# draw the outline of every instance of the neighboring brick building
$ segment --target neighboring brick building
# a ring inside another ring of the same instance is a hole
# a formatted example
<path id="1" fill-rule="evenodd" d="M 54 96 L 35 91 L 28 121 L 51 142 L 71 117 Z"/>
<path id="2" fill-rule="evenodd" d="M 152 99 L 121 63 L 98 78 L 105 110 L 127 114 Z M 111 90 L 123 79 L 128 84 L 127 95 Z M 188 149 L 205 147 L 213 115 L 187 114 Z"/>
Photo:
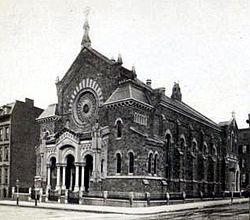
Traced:
<path id="1" fill-rule="evenodd" d="M 250 143 L 250 127 L 249 128 L 247 128 L 239 129 L 239 163 L 241 175 L 241 189 L 243 190 L 249 185 L 250 185 Z M 250 126 L 250 115 L 249 113 L 247 122 Z"/>
<path id="2" fill-rule="evenodd" d="M 37 175 L 41 176 L 44 184 L 47 188 L 47 192 L 57 195 L 68 189 L 76 193 L 81 192 L 98 197 L 102 191 L 108 191 L 109 196 L 115 198 L 127 198 L 130 192 L 135 192 L 135 198 L 142 198 L 147 191 L 156 199 L 164 198 L 166 192 L 181 192 L 185 191 L 188 196 L 198 196 L 201 192 L 207 195 L 224 191 L 239 191 L 239 169 L 237 157 L 237 141 L 238 129 L 234 117 L 229 121 L 218 124 L 207 118 L 183 102 L 181 91 L 178 83 L 174 83 L 171 99 L 165 95 L 165 88 L 151 88 L 151 79 L 144 83 L 139 80 L 134 69 L 130 70 L 123 67 L 121 56 L 118 56 L 117 61 L 107 58 L 92 48 L 88 34 L 89 28 L 87 21 L 84 26 L 85 32 L 82 43 L 82 48 L 79 54 L 64 77 L 56 83 L 58 99 L 58 103 L 51 105 L 39 116 L 41 145 L 37 148 Z"/>
<path id="3" fill-rule="evenodd" d="M 35 145 L 39 145 L 39 127 L 35 120 L 39 116 L 43 110 L 33 106 L 34 104 L 33 100 L 26 98 L 25 102 L 17 101 L 13 103 L 5 105 L 0 108 L 0 197 L 8 197 L 11 191 L 11 187 L 15 186 L 16 179 L 20 179 L 20 187 L 29 187 L 33 185 L 33 179 L 35 175 Z"/>

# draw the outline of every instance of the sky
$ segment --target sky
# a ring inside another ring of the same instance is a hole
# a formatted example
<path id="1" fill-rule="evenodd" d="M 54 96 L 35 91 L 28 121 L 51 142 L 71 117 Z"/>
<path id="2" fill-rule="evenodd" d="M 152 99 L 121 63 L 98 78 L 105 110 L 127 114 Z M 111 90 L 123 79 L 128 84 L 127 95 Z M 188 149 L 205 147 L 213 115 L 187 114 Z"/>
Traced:
<path id="1" fill-rule="evenodd" d="M 57 77 L 62 78 L 80 51 L 86 7 L 90 8 L 89 19 L 92 47 L 109 58 L 114 56 L 115 60 L 120 52 L 122 56 L 124 65 L 129 70 L 134 64 L 137 75 L 140 80 L 152 79 L 152 87 L 166 87 L 166 95 L 170 96 L 174 82 L 179 82 L 181 88 L 183 101 L 217 123 L 223 121 L 230 120 L 234 110 L 239 128 L 247 127 L 246 120 L 250 111 L 250 1 L 230 0 L 191 0 L 187 1 L 179 0 L 54 0 L 0 0 L 0 106 L 18 100 L 24 101 L 25 97 L 34 99 L 37 107 L 45 108 L 50 104 L 57 102 L 55 82 Z"/>

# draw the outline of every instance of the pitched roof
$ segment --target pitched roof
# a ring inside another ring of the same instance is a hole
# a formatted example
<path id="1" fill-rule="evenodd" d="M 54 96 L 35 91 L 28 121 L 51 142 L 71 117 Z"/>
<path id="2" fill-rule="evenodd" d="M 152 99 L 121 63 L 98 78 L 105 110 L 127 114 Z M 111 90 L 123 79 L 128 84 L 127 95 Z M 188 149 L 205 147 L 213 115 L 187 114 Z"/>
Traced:
<path id="1" fill-rule="evenodd" d="M 149 102 L 145 94 L 140 88 L 136 87 L 133 83 L 129 82 L 128 83 L 124 83 L 119 86 L 111 95 L 109 98 L 104 104 L 105 105 L 111 104 L 123 101 L 132 100 L 137 101 L 143 104 L 148 105 L 152 107 Z"/>
<path id="2" fill-rule="evenodd" d="M 57 116 L 57 104 L 52 104 L 48 106 L 46 110 L 43 111 L 41 115 L 36 119 L 39 120 L 52 117 L 55 116 Z"/>
<path id="3" fill-rule="evenodd" d="M 219 122 L 219 124 L 217 125 L 222 126 L 227 126 L 231 124 L 232 120 L 229 121 Z"/>
<path id="4" fill-rule="evenodd" d="M 176 108 L 181 111 L 195 117 L 196 118 L 206 122 L 214 126 L 219 128 L 217 123 L 216 123 L 210 119 L 203 115 L 199 112 L 188 105 L 181 101 L 175 100 L 170 98 L 166 96 L 162 96 L 162 100 L 166 103 L 175 108 Z"/>

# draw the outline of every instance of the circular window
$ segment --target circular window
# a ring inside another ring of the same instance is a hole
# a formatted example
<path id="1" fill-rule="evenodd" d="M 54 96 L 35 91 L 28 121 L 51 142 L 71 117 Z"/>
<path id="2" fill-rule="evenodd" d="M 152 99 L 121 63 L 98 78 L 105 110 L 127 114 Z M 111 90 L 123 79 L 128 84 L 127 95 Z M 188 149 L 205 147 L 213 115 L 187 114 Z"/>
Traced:
<path id="1" fill-rule="evenodd" d="M 76 118 L 77 123 L 82 125 L 87 123 L 92 119 L 94 118 L 97 108 L 97 103 L 95 95 L 92 92 L 88 91 L 82 91 L 84 92 L 80 92 L 75 101 L 74 116 L 75 120 Z"/>
<path id="2" fill-rule="evenodd" d="M 84 113 L 88 113 L 90 109 L 89 106 L 90 105 L 85 104 L 83 107 L 83 111 Z"/>

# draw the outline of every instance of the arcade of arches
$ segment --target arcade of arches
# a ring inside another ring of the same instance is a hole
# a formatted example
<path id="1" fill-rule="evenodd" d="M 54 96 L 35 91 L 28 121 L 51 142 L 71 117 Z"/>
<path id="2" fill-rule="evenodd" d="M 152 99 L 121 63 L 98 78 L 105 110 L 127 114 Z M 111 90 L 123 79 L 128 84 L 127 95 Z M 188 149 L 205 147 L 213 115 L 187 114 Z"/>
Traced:
<path id="1" fill-rule="evenodd" d="M 67 156 L 61 161 L 57 162 L 56 157 L 52 156 L 51 158 L 50 156 L 49 162 L 47 165 L 47 188 L 56 190 L 59 189 L 63 189 L 61 190 L 67 189 L 73 191 L 79 191 L 80 186 L 82 191 L 84 191 L 88 192 L 89 190 L 89 183 L 91 179 L 93 176 L 93 156 L 89 154 L 85 155 L 83 159 L 79 162 L 75 161 L 75 157 L 71 154 L 67 154 Z"/>
<path id="2" fill-rule="evenodd" d="M 79 191 L 80 186 L 83 192 L 84 191 L 88 192 L 90 179 L 92 178 L 93 168 L 93 156 L 89 154 L 88 154 L 84 157 L 83 162 L 75 162 L 75 158 L 72 154 L 68 154 L 65 159 L 64 158 L 65 163 L 58 163 L 57 164 L 55 156 L 50 158 L 50 162 L 47 166 L 47 188 L 52 189 L 67 189 L 73 191 Z"/>

